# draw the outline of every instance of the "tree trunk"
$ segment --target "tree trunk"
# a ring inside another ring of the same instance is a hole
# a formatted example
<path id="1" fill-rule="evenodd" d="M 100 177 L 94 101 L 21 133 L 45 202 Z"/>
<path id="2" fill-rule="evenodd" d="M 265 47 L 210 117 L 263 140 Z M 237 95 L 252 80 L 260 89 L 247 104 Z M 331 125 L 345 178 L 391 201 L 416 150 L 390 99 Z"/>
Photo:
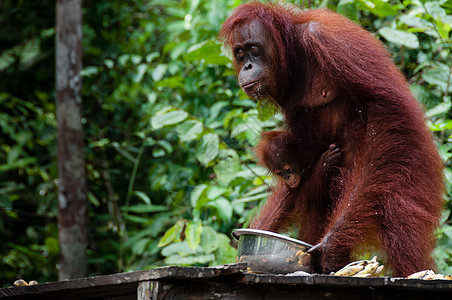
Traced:
<path id="1" fill-rule="evenodd" d="M 86 258 L 87 238 L 87 212 L 85 166 L 83 151 L 83 130 L 81 120 L 81 80 L 80 73 L 82 62 L 82 0 L 57 0 L 56 7 L 56 85 L 57 107 L 58 137 L 58 164 L 59 178 L 58 182 L 59 226 L 60 259 L 59 274 L 60 280 L 82 277 L 87 276 L 87 262 Z"/>

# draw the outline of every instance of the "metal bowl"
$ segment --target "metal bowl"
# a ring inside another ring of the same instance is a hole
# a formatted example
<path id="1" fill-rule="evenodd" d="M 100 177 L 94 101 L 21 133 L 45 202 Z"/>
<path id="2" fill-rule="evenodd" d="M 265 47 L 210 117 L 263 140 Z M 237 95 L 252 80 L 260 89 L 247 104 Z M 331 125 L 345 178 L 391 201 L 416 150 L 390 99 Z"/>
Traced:
<path id="1" fill-rule="evenodd" d="M 313 271 L 311 255 L 306 251 L 313 246 L 305 242 L 282 235 L 273 232 L 255 229 L 235 229 L 232 234 L 238 241 L 238 262 L 247 262 L 247 270 L 256 273 L 266 273 L 283 274 L 292 273 L 298 271 L 304 271 L 310 273 Z"/>

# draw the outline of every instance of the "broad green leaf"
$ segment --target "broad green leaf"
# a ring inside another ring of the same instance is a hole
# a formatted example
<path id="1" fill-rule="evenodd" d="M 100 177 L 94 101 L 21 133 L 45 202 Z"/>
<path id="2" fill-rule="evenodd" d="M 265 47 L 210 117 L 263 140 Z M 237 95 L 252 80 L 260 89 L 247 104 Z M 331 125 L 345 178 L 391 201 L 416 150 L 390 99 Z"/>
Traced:
<path id="1" fill-rule="evenodd" d="M 146 64 L 139 64 L 136 69 L 136 73 L 134 74 L 133 79 L 132 77 L 133 82 L 137 83 L 141 82 L 142 79 L 148 68 L 148 65 Z"/>
<path id="2" fill-rule="evenodd" d="M 431 117 L 446 113 L 447 113 L 450 111 L 451 107 L 451 102 L 449 101 L 447 102 L 443 102 L 434 107 L 426 112 L 426 116 L 429 117 Z"/>
<path id="3" fill-rule="evenodd" d="M 398 45 L 405 46 L 409 48 L 413 48 L 414 49 L 419 48 L 419 42 L 417 37 L 415 34 L 400 30 L 389 27 L 385 26 L 387 27 L 384 27 L 379 30 L 379 34 L 384 37 L 387 41 L 394 43 Z"/>
<path id="4" fill-rule="evenodd" d="M 143 238 L 142 239 L 138 239 L 136 242 L 131 245 L 132 253 L 136 254 L 134 255 L 139 255 L 143 254 L 146 250 L 149 243 L 149 239 Z"/>
<path id="5" fill-rule="evenodd" d="M 219 139 L 218 135 L 211 133 L 204 135 L 201 140 L 197 147 L 195 155 L 199 162 L 204 166 L 208 166 L 210 162 L 216 158 L 219 152 Z"/>
<path id="6" fill-rule="evenodd" d="M 156 148 L 152 150 L 152 157 L 157 158 L 164 157 L 166 153 L 163 149 L 159 148 Z"/>
<path id="7" fill-rule="evenodd" d="M 221 233 L 218 233 L 218 236 L 219 246 L 215 252 L 214 253 L 215 257 L 215 261 L 214 264 L 219 265 L 234 263 L 236 261 L 237 251 L 235 248 L 230 245 L 230 239 L 225 235 Z"/>
<path id="8" fill-rule="evenodd" d="M 450 76 L 451 69 L 447 65 L 438 63 L 438 64 L 424 71 L 422 75 L 422 78 L 430 84 L 439 86 L 442 90 L 444 92 L 446 92 L 447 87 L 448 88 L 450 93 L 451 91 L 452 93 L 452 85 L 450 81 L 452 80 L 452 76 Z"/>
<path id="9" fill-rule="evenodd" d="M 400 17 L 400 21 L 405 24 L 409 26 L 426 30 L 432 28 L 432 24 L 428 21 L 419 17 L 412 15 L 403 15 Z"/>
<path id="10" fill-rule="evenodd" d="M 208 64 L 223 65 L 230 63 L 230 59 L 222 55 L 221 54 L 221 49 L 222 45 L 218 42 L 212 41 L 208 41 L 206 42 L 202 42 L 189 48 L 188 52 L 185 56 L 184 59 L 189 62 L 202 61 Z"/>
<path id="11" fill-rule="evenodd" d="M 151 63 L 154 59 L 160 56 L 161 55 L 157 52 L 152 52 L 154 53 L 151 53 L 145 56 L 145 59 L 147 63 Z"/>
<path id="12" fill-rule="evenodd" d="M 441 102 L 441 98 L 432 93 L 433 92 L 429 89 L 427 87 L 415 84 L 411 84 L 413 85 L 410 85 L 410 89 L 414 96 L 424 105 L 425 109 L 430 109 L 432 108 Z"/>
<path id="13" fill-rule="evenodd" d="M 431 121 L 427 121 L 428 128 L 432 131 L 442 131 L 452 129 L 452 120 L 437 119 L 433 124 Z"/>
<path id="14" fill-rule="evenodd" d="M 165 87 L 175 89 L 180 89 L 184 87 L 184 78 L 180 76 L 173 76 L 157 82 L 155 86 L 158 87 Z"/>
<path id="15" fill-rule="evenodd" d="M 152 77 L 154 81 L 159 81 L 162 79 L 165 74 L 167 70 L 167 65 L 165 64 L 160 64 L 155 67 L 155 68 L 152 72 Z"/>
<path id="16" fill-rule="evenodd" d="M 223 221 L 227 222 L 231 221 L 233 211 L 231 203 L 227 200 L 222 197 L 217 200 L 209 203 L 211 204 L 208 204 L 216 208 L 220 216 Z"/>
<path id="17" fill-rule="evenodd" d="M 37 57 L 40 53 L 40 40 L 35 38 L 34 38 L 25 43 L 25 44 L 20 53 L 21 54 L 20 61 L 22 66 L 25 66 L 31 64 Z"/>
<path id="18" fill-rule="evenodd" d="M 357 9 L 357 5 L 356 0 L 340 0 L 337 6 L 336 12 L 346 17 L 355 21 L 359 21 L 359 10 Z"/>
<path id="19" fill-rule="evenodd" d="M 240 170 L 240 166 L 241 162 L 237 154 L 234 150 L 221 150 L 219 155 L 224 157 L 214 166 L 214 171 L 217 176 L 217 180 L 221 185 L 226 186 L 233 180 L 235 179 L 237 174 Z"/>
<path id="20" fill-rule="evenodd" d="M 173 150 L 173 148 L 169 142 L 165 140 L 160 140 L 156 142 L 156 144 L 163 148 L 167 153 L 171 153 Z"/>
<path id="21" fill-rule="evenodd" d="M 169 256 L 177 254 L 183 257 L 199 253 L 199 251 L 195 249 L 193 249 L 188 245 L 187 241 L 182 241 L 184 242 L 179 242 L 173 243 L 167 246 L 162 249 L 161 254 L 164 256 Z"/>
<path id="22" fill-rule="evenodd" d="M 199 134 L 201 134 L 203 130 L 203 125 L 201 122 L 194 120 L 190 120 L 183 122 L 176 127 L 176 132 L 178 133 L 180 141 L 183 142 L 188 142 L 194 140 L 198 138 Z"/>
<path id="23" fill-rule="evenodd" d="M 180 110 L 174 110 L 158 115 L 154 116 L 151 121 L 151 124 L 154 130 L 162 127 L 179 123 L 183 121 L 187 118 L 188 114 L 187 112 Z"/>
<path id="24" fill-rule="evenodd" d="M 114 61 L 111 59 L 105 59 L 103 62 L 103 63 L 107 68 L 112 69 L 114 66 Z"/>
<path id="25" fill-rule="evenodd" d="M 215 200 L 222 195 L 227 191 L 225 188 L 214 185 L 211 185 L 207 191 L 207 198 L 210 200 Z"/>
<path id="26" fill-rule="evenodd" d="M 442 145 L 441 145 L 438 147 L 439 153 L 443 161 L 447 161 L 450 157 L 451 159 L 452 153 L 449 151 L 452 149 L 452 145 L 451 143 L 447 143 Z"/>
<path id="27" fill-rule="evenodd" d="M 80 71 L 80 76 L 87 77 L 89 77 L 95 75 L 99 73 L 99 68 L 93 66 L 89 66 Z"/>
<path id="28" fill-rule="evenodd" d="M 382 18 L 389 16 L 394 16 L 398 14 L 398 9 L 402 6 L 396 5 L 395 5 L 386 0 L 359 0 L 360 5 L 363 6 L 367 10 L 373 13 L 373 14 Z"/>
<path id="29" fill-rule="evenodd" d="M 196 186 L 195 186 L 192 191 L 190 195 L 190 202 L 193 207 L 197 207 L 197 203 L 202 196 L 203 194 L 205 197 L 206 193 L 207 185 L 203 184 L 200 185 Z"/>
<path id="30" fill-rule="evenodd" d="M 130 55 L 128 54 L 123 54 L 118 57 L 118 64 L 121 66 L 125 66 L 130 59 Z"/>
<path id="31" fill-rule="evenodd" d="M 209 254 L 215 251 L 219 246 L 218 240 L 219 241 L 217 233 L 212 227 L 208 226 L 204 226 L 202 231 L 201 238 L 200 246 L 203 250 L 205 253 Z"/>
<path id="32" fill-rule="evenodd" d="M 184 220 L 178 220 L 171 228 L 167 230 L 161 239 L 159 240 L 158 247 L 163 247 L 169 244 L 177 239 L 180 235 L 183 229 L 184 224 Z"/>
<path id="33" fill-rule="evenodd" d="M 185 237 L 188 244 L 190 248 L 195 249 L 199 246 L 201 239 L 201 234 L 203 230 L 202 224 L 199 222 L 197 222 L 192 221 L 187 224 L 185 231 Z"/>

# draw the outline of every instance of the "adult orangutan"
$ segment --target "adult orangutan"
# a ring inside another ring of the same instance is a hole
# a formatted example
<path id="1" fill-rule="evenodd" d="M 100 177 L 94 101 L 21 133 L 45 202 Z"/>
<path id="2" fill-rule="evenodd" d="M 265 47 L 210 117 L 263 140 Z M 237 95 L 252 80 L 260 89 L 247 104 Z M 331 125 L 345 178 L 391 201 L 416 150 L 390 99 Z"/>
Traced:
<path id="1" fill-rule="evenodd" d="M 438 223 L 443 203 L 442 164 L 431 135 L 424 122 L 422 109 L 411 94 L 404 77 L 395 66 L 384 46 L 369 33 L 344 17 L 325 9 L 302 11 L 292 6 L 254 2 L 240 5 L 222 26 L 220 37 L 232 50 L 240 86 L 251 98 L 271 100 L 279 106 L 284 114 L 286 129 L 272 133 L 270 138 L 264 137 L 256 151 L 264 165 L 274 172 L 281 172 L 282 177 L 259 214 L 251 223 L 252 228 L 280 231 L 291 221 L 300 226 L 299 238 L 316 245 L 312 251 L 320 255 L 322 272 L 336 271 L 350 261 L 352 251 L 368 245 L 383 250 L 395 276 L 403 276 L 434 266 L 431 255 L 434 245 L 434 230 Z M 341 160 L 334 174 L 325 174 L 330 183 L 321 186 L 328 191 L 322 196 L 310 179 L 323 155 L 333 143 L 340 150 Z M 290 175 L 299 177 L 300 183 L 291 187 Z M 286 151 L 281 159 L 274 149 Z"/>

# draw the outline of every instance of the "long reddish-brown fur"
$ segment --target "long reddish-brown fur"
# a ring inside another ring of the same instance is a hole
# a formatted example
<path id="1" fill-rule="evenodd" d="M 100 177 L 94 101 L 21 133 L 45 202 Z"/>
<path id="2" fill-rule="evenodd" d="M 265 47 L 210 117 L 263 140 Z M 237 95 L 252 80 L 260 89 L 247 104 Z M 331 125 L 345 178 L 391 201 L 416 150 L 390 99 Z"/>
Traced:
<path id="1" fill-rule="evenodd" d="M 372 244 L 384 250 L 395 275 L 402 276 L 435 266 L 430 255 L 434 247 L 434 231 L 439 219 L 443 203 L 442 163 L 424 121 L 422 109 L 410 93 L 406 80 L 392 62 L 389 54 L 381 43 L 368 32 L 344 17 L 326 9 L 302 11 L 291 6 L 253 2 L 239 6 L 223 25 L 220 35 L 227 45 L 232 45 L 234 28 L 255 19 L 260 21 L 273 41 L 278 54 L 271 63 L 278 66 L 278 73 L 273 75 L 278 92 L 273 99 L 283 110 L 288 131 L 300 141 L 299 151 L 305 155 L 293 155 L 293 164 L 305 164 L 299 160 L 307 160 L 312 165 L 330 144 L 337 143 L 344 155 L 340 172 L 329 187 L 335 196 L 320 205 L 314 206 L 309 204 L 312 195 L 301 190 L 295 198 L 288 198 L 288 188 L 281 182 L 275 187 L 259 215 L 252 223 L 253 227 L 278 231 L 282 229 L 289 217 L 295 214 L 300 228 L 300 238 L 312 243 L 321 243 L 323 272 L 334 271 L 349 262 L 351 251 L 363 245 Z M 335 83 L 340 91 L 340 97 L 320 107 L 306 107 L 316 82 L 320 79 Z"/>

